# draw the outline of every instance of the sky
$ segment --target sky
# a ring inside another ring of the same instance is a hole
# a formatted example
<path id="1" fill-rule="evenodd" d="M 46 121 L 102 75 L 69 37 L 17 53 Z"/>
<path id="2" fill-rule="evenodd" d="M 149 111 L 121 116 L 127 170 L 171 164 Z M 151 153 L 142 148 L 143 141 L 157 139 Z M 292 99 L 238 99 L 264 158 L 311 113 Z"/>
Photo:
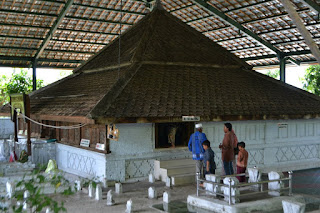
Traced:
<path id="1" fill-rule="evenodd" d="M 305 71 L 309 66 L 310 65 L 302 65 L 298 66 L 286 66 L 286 75 L 285 77 L 286 83 L 291 85 L 302 89 L 303 85 L 302 81 L 298 80 L 301 79 L 299 78 L 304 79 Z M 279 70 L 279 68 L 275 69 L 274 69 L 256 70 L 259 72 L 265 74 L 270 70 Z"/>
<path id="2" fill-rule="evenodd" d="M 45 69 L 37 68 L 37 79 L 45 80 L 44 81 L 45 85 L 48 84 L 52 83 L 72 73 L 72 70 L 52 69 Z M 298 79 L 300 78 L 304 78 L 305 71 L 308 67 L 308 65 L 302 65 L 300 66 L 287 66 L 286 69 L 286 83 L 290 84 L 296 87 L 301 88 L 303 87 L 303 83 Z M 14 68 L 4 67 L 0 67 L 0 76 L 5 75 L 10 75 L 14 72 Z M 258 70 L 258 72 L 260 72 L 264 74 L 268 72 L 268 70 L 279 70 L 277 69 L 266 69 L 264 70 Z M 32 76 L 32 69 L 30 68 L 31 69 L 27 69 L 30 76 Z M 20 68 L 15 68 L 16 72 L 20 72 Z"/>

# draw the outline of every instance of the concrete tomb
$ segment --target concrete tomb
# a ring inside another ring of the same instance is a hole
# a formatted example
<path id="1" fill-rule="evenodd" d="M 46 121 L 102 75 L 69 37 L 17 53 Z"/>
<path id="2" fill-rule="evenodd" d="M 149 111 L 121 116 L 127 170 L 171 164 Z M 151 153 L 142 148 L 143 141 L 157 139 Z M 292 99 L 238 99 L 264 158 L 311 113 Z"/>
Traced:
<path id="1" fill-rule="evenodd" d="M 93 197 L 94 191 L 94 189 L 91 181 L 88 187 L 88 195 L 89 197 Z"/>
<path id="2" fill-rule="evenodd" d="M 156 191 L 155 187 L 149 187 L 148 191 L 148 195 L 149 199 L 156 199 L 157 197 L 157 189 Z"/>
<path id="3" fill-rule="evenodd" d="M 225 195 L 224 200 L 228 202 L 229 202 L 229 184 L 229 180 L 231 180 L 231 185 L 234 186 L 238 185 L 239 183 L 238 179 L 235 177 L 227 177 L 223 179 L 223 184 L 228 186 L 222 186 L 222 190 L 224 195 Z M 231 199 L 231 203 L 236 204 L 234 203 L 239 203 L 240 201 L 238 197 L 240 194 L 240 192 L 238 188 L 236 187 L 232 187 L 231 190 L 231 194 L 232 198 Z"/>
<path id="4" fill-rule="evenodd" d="M 155 178 L 154 174 L 150 173 L 152 174 L 149 174 L 149 181 L 150 183 L 154 183 L 155 182 Z"/>
<path id="5" fill-rule="evenodd" d="M 281 181 L 276 181 L 272 182 L 269 182 L 268 185 L 268 190 L 269 190 L 268 194 L 272 196 L 279 196 L 283 194 L 281 191 L 282 188 L 284 188 L 284 183 Z M 275 180 L 284 178 L 284 174 L 282 172 L 278 172 L 272 171 L 268 173 L 268 176 L 269 180 Z"/>
<path id="6" fill-rule="evenodd" d="M 100 184 L 97 184 L 96 189 L 95 200 L 101 200 L 102 198 L 102 189 Z"/>
<path id="7" fill-rule="evenodd" d="M 170 203 L 171 199 L 171 195 L 170 192 L 165 191 L 163 194 L 163 202 L 166 203 Z"/>
<path id="8" fill-rule="evenodd" d="M 131 199 L 127 201 L 126 205 L 126 209 L 125 213 L 129 213 L 133 212 L 133 208 L 132 201 Z"/>
<path id="9" fill-rule="evenodd" d="M 297 201 L 282 200 L 282 204 L 283 210 L 284 213 L 304 213 L 305 211 L 306 204 L 305 203 L 295 202 Z"/>

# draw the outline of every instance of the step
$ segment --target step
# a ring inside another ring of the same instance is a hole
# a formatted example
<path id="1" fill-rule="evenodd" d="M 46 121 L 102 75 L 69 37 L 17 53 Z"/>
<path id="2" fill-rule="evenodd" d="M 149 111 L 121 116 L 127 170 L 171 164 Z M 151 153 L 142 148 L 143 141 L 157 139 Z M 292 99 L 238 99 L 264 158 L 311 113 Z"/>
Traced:
<path id="1" fill-rule="evenodd" d="M 164 182 L 165 182 L 168 175 L 169 177 L 173 176 L 187 174 L 191 174 L 195 173 L 195 167 L 194 165 L 190 166 L 189 165 L 185 166 L 176 167 L 164 168 L 160 168 L 159 173 L 160 173 L 159 177 L 159 181 L 160 180 Z"/>
<path id="2" fill-rule="evenodd" d="M 195 165 L 195 161 L 190 158 L 186 158 L 188 159 L 176 159 L 166 160 L 162 160 L 158 161 L 160 162 L 160 168 L 174 167 L 181 166 L 191 165 Z M 155 161 L 157 161 L 156 159 Z"/>
<path id="3" fill-rule="evenodd" d="M 183 175 L 179 175 L 173 176 L 171 177 L 171 181 L 173 186 L 183 185 L 195 183 L 195 174 L 185 174 Z"/>
<path id="4" fill-rule="evenodd" d="M 162 169 L 171 168 L 176 168 L 195 167 L 195 161 L 191 159 L 187 158 L 189 159 L 181 159 L 163 160 L 155 160 L 154 163 L 154 175 L 157 180 L 159 180 L 166 181 L 167 173 L 167 172 Z M 195 169 L 194 170 L 195 172 Z"/>

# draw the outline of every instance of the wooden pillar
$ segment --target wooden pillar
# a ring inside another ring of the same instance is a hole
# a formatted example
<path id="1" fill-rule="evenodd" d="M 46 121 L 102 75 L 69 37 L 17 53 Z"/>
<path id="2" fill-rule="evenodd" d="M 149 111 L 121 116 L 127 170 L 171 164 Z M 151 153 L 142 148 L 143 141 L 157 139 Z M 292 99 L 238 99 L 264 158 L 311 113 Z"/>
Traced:
<path id="1" fill-rule="evenodd" d="M 27 125 L 27 152 L 30 157 L 31 155 L 31 124 L 30 120 L 26 119 Z M 26 104 L 26 116 L 30 118 L 30 100 L 29 95 L 27 95 L 25 96 Z"/>

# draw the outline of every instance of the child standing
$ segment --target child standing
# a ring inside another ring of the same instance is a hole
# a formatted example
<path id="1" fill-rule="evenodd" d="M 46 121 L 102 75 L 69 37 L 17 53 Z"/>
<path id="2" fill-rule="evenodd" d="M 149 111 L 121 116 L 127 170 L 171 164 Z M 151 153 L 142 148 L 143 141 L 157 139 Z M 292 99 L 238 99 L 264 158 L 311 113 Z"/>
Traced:
<path id="1" fill-rule="evenodd" d="M 248 157 L 248 153 L 245 148 L 245 143 L 243 142 L 239 142 L 238 145 L 239 151 L 237 161 L 237 174 L 245 173 L 247 165 Z M 245 176 L 237 176 L 237 178 L 239 181 L 240 182 L 245 182 Z"/>
<path id="2" fill-rule="evenodd" d="M 207 140 L 205 140 L 202 144 L 203 147 L 205 151 L 204 154 L 203 160 L 204 174 L 215 174 L 216 165 L 214 159 L 214 155 L 215 155 L 213 151 L 210 146 L 210 142 Z"/>

